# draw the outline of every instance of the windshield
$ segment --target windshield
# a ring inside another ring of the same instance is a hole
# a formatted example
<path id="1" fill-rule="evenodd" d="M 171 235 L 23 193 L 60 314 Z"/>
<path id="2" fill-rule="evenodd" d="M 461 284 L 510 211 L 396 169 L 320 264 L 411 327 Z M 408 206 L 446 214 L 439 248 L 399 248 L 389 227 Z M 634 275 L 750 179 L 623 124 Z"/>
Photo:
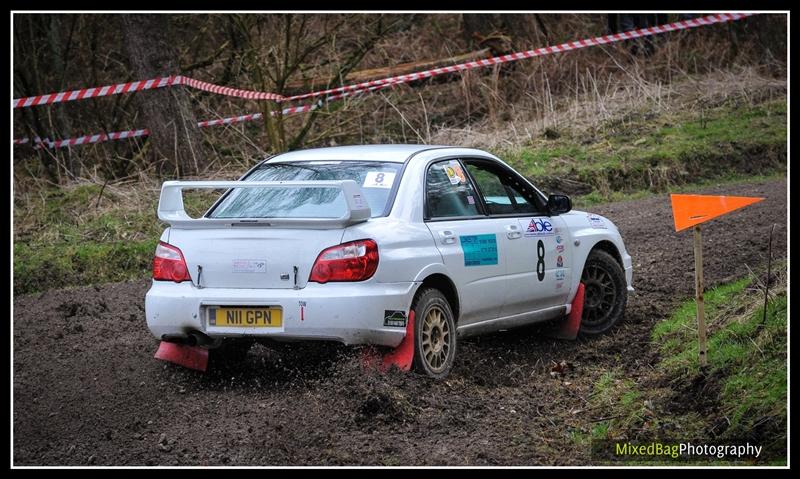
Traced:
<path id="1" fill-rule="evenodd" d="M 347 208 L 341 189 L 328 187 L 317 188 L 262 188 L 234 189 L 207 216 L 215 218 L 338 218 L 346 214 Z M 354 180 L 359 184 L 370 208 L 372 217 L 382 216 L 391 190 L 402 164 L 385 162 L 339 161 L 310 161 L 308 162 L 274 163 L 265 163 L 249 175 L 244 181 L 297 181 Z"/>

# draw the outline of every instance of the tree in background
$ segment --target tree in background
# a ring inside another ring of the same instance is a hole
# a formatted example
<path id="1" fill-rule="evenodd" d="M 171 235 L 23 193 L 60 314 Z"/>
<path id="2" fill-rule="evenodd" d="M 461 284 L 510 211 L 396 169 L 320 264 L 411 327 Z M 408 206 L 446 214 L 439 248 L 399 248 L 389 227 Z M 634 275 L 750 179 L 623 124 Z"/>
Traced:
<path id="1" fill-rule="evenodd" d="M 188 92 L 183 88 L 163 88 L 150 91 L 143 95 L 137 95 L 137 105 L 142 117 L 142 125 L 150 131 L 147 147 L 147 155 L 150 162 L 158 164 L 160 172 L 170 172 L 180 176 L 189 176 L 197 173 L 206 160 L 206 153 Z M 169 15 L 121 15 L 122 31 L 131 69 L 136 78 L 147 79 L 180 74 L 178 52 L 170 38 Z"/>
<path id="2" fill-rule="evenodd" d="M 293 89 L 291 80 L 302 80 L 302 91 L 310 91 L 315 88 L 328 88 L 345 84 L 349 74 L 359 66 L 364 58 L 382 38 L 390 34 L 410 28 L 416 19 L 416 15 L 328 15 L 316 16 L 285 14 L 277 15 L 254 15 L 236 14 L 231 17 L 231 44 L 239 46 L 235 54 L 241 58 L 244 71 L 255 89 L 274 92 L 282 96 L 291 94 Z M 274 102 L 261 101 L 261 111 L 269 145 L 264 149 L 276 153 L 301 147 L 321 110 L 314 110 L 307 114 L 299 128 L 288 133 L 280 105 Z M 327 73 L 319 77 L 309 77 L 309 72 L 320 66 Z"/>
<path id="3" fill-rule="evenodd" d="M 786 15 L 758 15 L 745 21 L 701 29 L 691 34 L 672 33 L 660 38 L 671 47 L 656 49 L 651 56 L 620 55 L 612 49 L 594 49 L 411 82 L 397 89 L 331 103 L 309 113 L 283 116 L 278 111 L 289 104 L 234 98 L 178 87 L 13 110 L 13 138 L 65 139 L 83 135 L 149 128 L 153 136 L 60 148 L 36 148 L 34 141 L 14 147 L 14 166 L 26 175 L 60 184 L 75 179 L 114 180 L 153 175 L 191 174 L 217 170 L 232 163 L 244 168 L 268 154 L 310 146 L 376 141 L 407 141 L 407 129 L 423 131 L 466 126 L 477 121 L 513 118 L 513 113 L 529 111 L 536 117 L 554 112 L 551 99 L 591 84 L 596 92 L 616 88 L 631 69 L 641 68 L 647 81 L 670 81 L 672 73 L 707 73 L 737 65 L 754 66 L 760 73 L 780 78 L 786 74 Z M 605 33 L 610 26 L 608 14 L 175 14 L 163 15 L 26 13 L 13 15 L 13 94 L 15 98 L 179 74 L 235 88 L 274 92 L 285 96 L 408 73 Z M 197 130 L 195 119 L 215 119 L 256 112 L 266 113 L 261 121 Z M 313 103 L 317 98 L 291 104 Z"/>

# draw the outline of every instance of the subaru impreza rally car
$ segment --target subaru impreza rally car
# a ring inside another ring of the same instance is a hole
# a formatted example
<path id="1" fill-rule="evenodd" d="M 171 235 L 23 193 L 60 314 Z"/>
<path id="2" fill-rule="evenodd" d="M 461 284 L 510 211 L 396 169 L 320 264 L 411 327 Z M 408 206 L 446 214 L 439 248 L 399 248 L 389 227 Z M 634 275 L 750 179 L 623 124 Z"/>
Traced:
<path id="1" fill-rule="evenodd" d="M 275 340 L 324 340 L 395 347 L 408 335 L 413 335 L 414 369 L 437 379 L 446 376 L 454 364 L 459 338 L 562 318 L 569 314 L 581 282 L 585 293 L 579 331 L 586 336 L 604 333 L 622 318 L 632 279 L 631 259 L 616 226 L 603 216 L 572 210 L 568 196 L 546 195 L 496 156 L 477 149 L 422 145 L 370 145 L 302 150 L 273 156 L 256 165 L 238 181 L 166 181 L 162 187 L 157 216 L 168 225 L 155 252 L 152 286 L 146 296 L 147 327 L 159 340 L 215 346 L 236 338 L 269 338 Z M 183 190 L 201 188 L 226 190 L 206 213 L 194 219 L 183 210 Z"/>

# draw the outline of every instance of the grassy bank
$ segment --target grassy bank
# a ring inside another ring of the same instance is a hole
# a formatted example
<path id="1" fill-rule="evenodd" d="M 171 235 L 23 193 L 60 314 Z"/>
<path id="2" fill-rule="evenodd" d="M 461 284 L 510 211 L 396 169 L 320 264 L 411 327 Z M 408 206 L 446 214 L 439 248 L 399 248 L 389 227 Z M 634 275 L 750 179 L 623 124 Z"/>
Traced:
<path id="1" fill-rule="evenodd" d="M 156 195 L 145 201 L 140 198 L 129 199 L 97 184 L 80 184 L 59 188 L 46 188 L 15 200 L 14 287 L 15 293 L 33 292 L 60 286 L 81 285 L 124 280 L 143 276 L 149 270 L 154 249 L 160 234 L 160 228 L 155 216 Z"/>
<path id="2" fill-rule="evenodd" d="M 15 197 L 14 286 L 15 293 L 35 292 L 57 287 L 94 284 L 146 277 L 151 270 L 153 253 L 161 233 L 166 226 L 157 220 L 158 183 L 153 181 L 123 185 L 102 185 L 94 183 L 79 183 L 58 188 L 50 187 L 32 189 Z M 185 206 L 188 213 L 196 216 L 210 205 L 216 196 L 205 191 L 190 192 L 185 195 Z"/>
<path id="3" fill-rule="evenodd" d="M 704 393 L 719 400 L 715 411 L 726 421 L 713 426 L 720 438 L 761 440 L 770 450 L 785 448 L 787 408 L 787 301 L 785 264 L 779 267 L 778 284 L 771 284 L 770 300 L 764 317 L 764 284 L 767 278 L 745 278 L 710 291 L 705 297 L 709 319 L 708 358 L 708 370 L 700 370 L 696 337 L 695 302 L 690 300 L 674 313 L 670 319 L 659 324 L 653 331 L 653 341 L 660 344 L 663 371 L 672 381 L 689 385 L 693 391 L 698 377 L 702 377 L 707 384 Z"/>
<path id="4" fill-rule="evenodd" d="M 786 263 L 777 266 L 770 288 L 770 297 L 765 320 L 763 315 L 764 297 L 763 282 L 766 278 L 749 277 L 706 291 L 705 308 L 709 328 L 708 345 L 708 368 L 701 370 L 699 364 L 694 300 L 685 302 L 668 319 L 657 324 L 652 333 L 652 339 L 660 354 L 660 360 L 651 376 L 635 380 L 625 377 L 621 371 L 608 371 L 595 383 L 590 406 L 601 411 L 605 419 L 597 422 L 590 431 L 573 431 L 573 439 L 587 446 L 592 440 L 619 439 L 647 441 L 661 439 L 702 441 L 717 444 L 750 442 L 764 447 L 764 455 L 757 463 L 774 465 L 786 463 L 787 405 L 787 316 Z M 719 465 L 720 460 L 699 463 Z"/>
<path id="5" fill-rule="evenodd" d="M 700 110 L 682 110 L 658 115 L 654 113 L 629 113 L 601 124 L 598 128 L 581 131 L 549 129 L 540 137 L 520 147 L 497 149 L 496 154 L 530 177 L 537 179 L 544 188 L 604 198 L 621 193 L 633 193 L 644 190 L 663 192 L 678 186 L 705 180 L 742 175 L 762 175 L 785 170 L 787 130 L 786 103 L 782 100 L 753 105 L 736 103 Z"/>

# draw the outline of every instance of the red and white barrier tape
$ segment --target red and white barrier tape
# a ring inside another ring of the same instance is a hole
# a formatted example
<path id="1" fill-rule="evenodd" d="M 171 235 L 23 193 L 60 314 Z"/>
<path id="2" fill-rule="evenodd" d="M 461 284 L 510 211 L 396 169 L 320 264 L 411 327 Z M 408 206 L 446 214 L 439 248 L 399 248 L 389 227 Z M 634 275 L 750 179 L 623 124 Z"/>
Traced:
<path id="1" fill-rule="evenodd" d="M 60 148 L 79 145 L 103 142 L 107 141 L 145 136 L 149 135 L 148 129 L 139 129 L 133 130 L 101 134 L 88 135 L 75 138 L 59 140 L 39 142 L 35 148 L 40 148 L 44 146 L 51 148 Z"/>
<path id="2" fill-rule="evenodd" d="M 15 99 L 12 102 L 12 108 L 22 108 L 48 104 L 65 102 L 112 95 L 128 93 L 177 85 L 182 84 L 182 77 L 178 76 L 170 76 L 161 78 L 134 82 L 68 91 Z"/>
<path id="3" fill-rule="evenodd" d="M 358 90 L 373 86 L 391 83 L 404 83 L 450 73 L 499 64 L 598 45 L 611 43 L 673 31 L 693 28 L 706 25 L 737 20 L 753 15 L 752 13 L 735 13 L 733 14 L 718 14 L 675 22 L 668 24 L 569 42 L 527 51 L 513 53 L 491 58 L 472 61 L 456 65 L 439 68 L 345 86 L 304 94 L 287 97 L 284 101 L 290 101 L 348 91 Z"/>
<path id="4" fill-rule="evenodd" d="M 103 134 L 96 134 L 67 139 L 57 140 L 42 139 L 37 137 L 33 140 L 35 150 L 45 147 L 52 148 L 61 148 L 128 138 L 140 137 L 149 135 L 149 129 L 140 129 Z M 305 105 L 283 109 L 281 114 L 287 115 L 306 112 L 320 108 L 326 103 L 351 95 L 395 86 L 393 83 L 355 92 L 348 92 L 328 97 L 325 102 L 321 101 Z M 201 128 L 223 125 L 229 125 L 249 121 L 255 121 L 264 117 L 261 113 L 243 115 L 220 119 L 200 121 L 197 125 Z M 30 141 L 27 137 L 19 139 L 14 139 L 14 144 L 26 144 Z M 274 111 L 273 116 L 278 114 Z"/>
<path id="5" fill-rule="evenodd" d="M 243 122 L 257 120 L 262 118 L 264 116 L 260 113 L 253 113 L 255 114 L 250 114 L 220 119 L 202 121 L 198 122 L 198 127 L 203 128 L 213 126 L 224 125 L 228 125 Z"/>
<path id="6" fill-rule="evenodd" d="M 217 85 L 183 76 L 178 75 L 155 79 L 132 82 L 49 94 L 15 99 L 11 102 L 13 108 L 23 108 L 106 96 L 129 93 L 145 90 L 182 85 L 196 89 L 222 95 L 258 100 L 270 100 L 281 101 L 283 97 L 273 93 L 236 89 Z"/>
<path id="7" fill-rule="evenodd" d="M 23 98 L 13 99 L 13 108 L 19 108 L 112 95 L 176 85 L 184 85 L 200 90 L 222 95 L 261 100 L 290 101 L 328 95 L 327 102 L 358 93 L 367 92 L 444 74 L 457 72 L 588 47 L 616 42 L 673 31 L 738 20 L 755 14 L 749 13 L 713 14 L 712 15 L 651 27 L 564 43 L 556 45 L 448 66 L 424 71 L 287 97 L 271 93 L 229 88 L 181 76 L 173 76 L 156 79 Z M 35 142 L 39 148 L 42 144 L 68 146 L 132 137 L 121 135 L 132 132 L 119 132 L 106 135 L 101 134 L 51 142 L 47 140 Z M 236 123 L 261 118 L 260 113 L 236 117 L 199 122 L 198 126 L 202 127 Z M 310 111 L 321 106 L 320 102 L 283 109 L 281 114 L 286 115 Z M 26 144 L 28 139 L 14 139 L 14 144 Z M 102 138 L 95 141 L 77 141 L 87 138 Z M 146 132 L 146 130 L 131 130 L 135 132 Z M 134 136 L 143 136 L 148 133 L 143 133 Z"/>
<path id="8" fill-rule="evenodd" d="M 285 100 L 282 96 L 274 93 L 253 91 L 249 90 L 244 90 L 221 86 L 187 77 L 180 77 L 182 84 L 196 89 L 217 94 L 255 100 L 273 100 L 279 102 Z"/>
<path id="9" fill-rule="evenodd" d="M 298 95 L 286 97 L 273 93 L 238 89 L 221 86 L 179 75 L 107 86 L 90 88 L 15 99 L 12 103 L 13 108 L 22 108 L 133 92 L 178 85 L 184 85 L 200 90 L 222 95 L 257 100 L 291 101 L 349 91 L 363 90 L 370 87 L 392 83 L 402 83 L 465 70 L 484 67 L 540 56 L 598 45 L 616 42 L 678 30 L 683 30 L 716 23 L 732 21 L 753 15 L 749 13 L 734 13 L 732 14 L 718 14 L 620 33 L 595 37 L 516 53 L 418 72 Z"/>

